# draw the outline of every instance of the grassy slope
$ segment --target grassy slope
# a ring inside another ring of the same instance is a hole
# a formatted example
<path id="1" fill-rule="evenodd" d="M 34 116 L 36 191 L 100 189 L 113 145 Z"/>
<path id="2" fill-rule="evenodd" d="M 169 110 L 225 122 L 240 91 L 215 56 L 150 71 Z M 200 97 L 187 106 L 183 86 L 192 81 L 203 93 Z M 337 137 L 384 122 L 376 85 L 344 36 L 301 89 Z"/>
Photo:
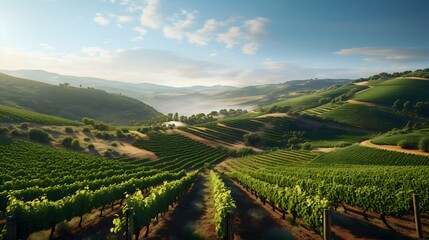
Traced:
<path id="1" fill-rule="evenodd" d="M 302 110 L 320 105 L 319 100 L 322 98 L 334 98 L 350 91 L 356 92 L 366 88 L 365 86 L 359 86 L 350 84 L 352 85 L 347 85 L 338 87 L 334 87 L 314 93 L 294 98 L 288 99 L 287 100 L 275 103 L 268 106 L 269 107 L 276 105 L 282 107 L 286 106 L 290 106 L 292 111 Z"/>
<path id="2" fill-rule="evenodd" d="M 67 118 L 74 120 L 79 120 L 83 117 L 88 117 L 102 120 L 110 123 L 119 124 L 128 124 L 132 120 L 139 120 L 148 119 L 160 115 L 155 109 L 137 100 L 127 97 L 115 94 L 108 93 L 102 90 L 78 88 L 74 87 L 61 87 L 9 76 L 4 74 L 0 74 L 0 104 L 12 106 L 18 106 L 25 109 L 41 113 Z"/>
<path id="3" fill-rule="evenodd" d="M 46 125 L 81 125 L 82 123 L 63 118 L 53 116 L 34 112 L 18 108 L 5 106 L 0 105 L 0 122 L 27 122 L 38 123 Z"/>
<path id="4" fill-rule="evenodd" d="M 321 114 L 321 116 L 330 119 L 340 122 L 361 127 L 372 130 L 379 131 L 385 131 L 389 130 L 393 128 L 400 128 L 406 125 L 408 121 L 413 120 L 412 118 L 400 115 L 391 110 L 368 106 L 356 104 L 344 104 L 328 112 Z"/>
<path id="5" fill-rule="evenodd" d="M 371 139 L 371 142 L 375 144 L 386 145 L 397 145 L 398 142 L 402 140 L 406 140 L 413 143 L 417 146 L 421 138 L 429 136 L 429 128 L 424 128 L 426 129 L 415 130 L 409 133 L 401 134 L 393 134 L 395 135 L 387 134 L 381 135 Z"/>
<path id="6" fill-rule="evenodd" d="M 387 80 L 375 83 L 371 83 L 372 81 L 369 82 L 373 87 L 359 94 L 355 95 L 353 99 L 361 101 L 370 102 L 392 106 L 394 102 L 398 99 L 403 103 L 408 100 L 414 103 L 421 101 L 429 102 L 429 94 L 426 92 L 429 88 L 429 80 L 420 80 L 404 78 L 396 78 L 398 79 Z"/>

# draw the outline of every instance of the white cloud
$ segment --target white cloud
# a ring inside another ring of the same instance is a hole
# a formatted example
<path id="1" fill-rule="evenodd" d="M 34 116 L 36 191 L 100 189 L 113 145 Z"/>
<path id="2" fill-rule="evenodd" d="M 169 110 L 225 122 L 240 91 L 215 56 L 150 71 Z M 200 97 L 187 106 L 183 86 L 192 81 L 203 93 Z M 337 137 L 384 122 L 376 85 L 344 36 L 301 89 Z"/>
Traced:
<path id="1" fill-rule="evenodd" d="M 224 33 L 218 34 L 217 41 L 220 42 L 224 43 L 226 44 L 226 48 L 233 48 L 235 44 L 236 45 L 239 44 L 240 40 L 241 33 L 239 27 L 234 26 L 230 28 L 229 29 L 228 31 Z"/>
<path id="2" fill-rule="evenodd" d="M 100 25 L 104 26 L 109 24 L 109 19 L 105 17 L 100 13 L 96 13 L 96 15 L 93 20 Z"/>
<path id="3" fill-rule="evenodd" d="M 122 0 L 120 4 L 126 6 L 127 10 L 131 13 L 138 12 L 136 11 L 140 11 L 144 8 L 143 7 L 140 1 L 126 0 Z"/>
<path id="4" fill-rule="evenodd" d="M 370 57 L 364 58 L 365 61 L 372 62 L 408 62 L 429 61 L 429 48 L 376 48 L 365 47 L 361 48 L 348 48 L 339 50 L 334 54 L 343 55 L 357 55 L 376 56 L 374 57 Z"/>
<path id="5" fill-rule="evenodd" d="M 182 19 L 178 18 L 172 19 L 173 23 L 169 25 L 164 26 L 163 31 L 165 37 L 181 40 L 188 34 L 184 31 L 193 26 L 196 17 L 195 16 L 196 12 L 190 12 L 182 9 L 181 14 L 183 17 Z"/>
<path id="6" fill-rule="evenodd" d="M 242 49 L 242 53 L 248 55 L 252 55 L 256 54 L 257 51 L 259 47 L 260 46 L 256 43 L 250 43 L 245 45 L 244 45 Z"/>
<path id="7" fill-rule="evenodd" d="M 134 40 L 132 41 L 142 40 L 144 36 L 144 34 L 145 36 L 147 32 L 143 27 L 139 26 L 137 26 L 134 28 L 134 32 L 135 30 L 139 35 L 131 40 Z"/>
<path id="8" fill-rule="evenodd" d="M 118 24 L 122 24 L 125 23 L 130 22 L 134 19 L 130 16 L 116 16 L 116 20 Z"/>
<path id="9" fill-rule="evenodd" d="M 211 39 L 213 35 L 215 35 L 217 30 L 219 26 L 223 24 L 219 22 L 215 19 L 208 19 L 202 28 L 193 33 L 187 33 L 188 40 L 190 43 L 194 43 L 201 46 L 203 45 L 207 45 L 208 43 Z"/>
<path id="10" fill-rule="evenodd" d="M 142 13 L 140 19 L 142 25 L 145 26 L 155 29 L 159 28 L 161 25 L 161 14 L 159 11 L 159 0 L 146 0 L 146 6 L 142 9 Z"/>
<path id="11" fill-rule="evenodd" d="M 269 21 L 268 19 L 261 17 L 259 17 L 254 19 L 248 20 L 245 23 L 246 30 L 247 29 L 250 33 L 250 37 L 253 38 L 257 38 L 264 35 L 265 33 L 264 27 Z"/>

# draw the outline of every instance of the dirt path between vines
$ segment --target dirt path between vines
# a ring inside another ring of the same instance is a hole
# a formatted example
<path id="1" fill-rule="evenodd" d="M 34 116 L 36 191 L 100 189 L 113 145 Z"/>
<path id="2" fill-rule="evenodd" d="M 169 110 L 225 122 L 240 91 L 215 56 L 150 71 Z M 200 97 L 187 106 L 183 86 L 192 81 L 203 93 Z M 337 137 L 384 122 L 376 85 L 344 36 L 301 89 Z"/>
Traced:
<path id="1" fill-rule="evenodd" d="M 258 200 L 252 195 L 247 192 L 228 178 L 223 178 L 225 183 L 231 190 L 232 196 L 236 203 L 236 211 L 234 221 L 235 227 L 234 240 L 261 239 L 322 239 L 321 237 L 310 232 L 307 234 L 303 233 L 302 226 L 298 227 L 299 226 L 294 227 L 289 221 L 281 219 L 281 216 L 272 214 L 269 209 L 265 208 L 264 206 L 268 207 L 268 205 L 263 205 L 259 204 Z"/>
<path id="2" fill-rule="evenodd" d="M 215 231 L 215 227 L 212 221 L 213 207 L 213 201 L 211 193 L 211 187 L 208 172 L 206 172 L 197 178 L 197 179 L 192 189 L 179 200 L 179 204 L 165 216 L 160 218 L 160 222 L 151 228 L 149 234 L 149 238 L 143 238 L 144 232 L 140 233 L 141 239 L 181 239 L 185 240 L 192 239 L 211 239 L 216 240 Z"/>
<path id="3" fill-rule="evenodd" d="M 366 147 L 370 147 L 380 149 L 405 153 L 409 153 L 413 154 L 429 156 L 429 152 L 426 152 L 419 150 L 404 149 L 398 146 L 390 145 L 378 145 L 371 142 L 369 141 L 371 140 L 366 140 L 359 143 L 359 144 Z"/>

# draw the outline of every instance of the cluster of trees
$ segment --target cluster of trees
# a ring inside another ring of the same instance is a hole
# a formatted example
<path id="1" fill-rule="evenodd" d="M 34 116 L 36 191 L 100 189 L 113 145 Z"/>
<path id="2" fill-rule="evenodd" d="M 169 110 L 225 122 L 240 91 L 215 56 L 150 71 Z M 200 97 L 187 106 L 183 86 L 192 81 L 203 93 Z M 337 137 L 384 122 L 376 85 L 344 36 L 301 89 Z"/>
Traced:
<path id="1" fill-rule="evenodd" d="M 101 121 L 96 120 L 89 118 L 84 117 L 82 120 L 83 121 L 85 125 L 90 125 L 95 129 L 102 131 L 106 131 L 110 129 L 110 126 Z"/>
<path id="2" fill-rule="evenodd" d="M 423 101 L 413 103 L 409 100 L 402 101 L 399 99 L 398 99 L 393 103 L 392 107 L 397 110 L 407 111 L 416 113 L 417 114 L 425 116 L 429 116 L 429 102 L 421 102 Z"/>
<path id="3" fill-rule="evenodd" d="M 233 149 L 222 146 L 217 146 L 219 147 L 215 148 L 221 151 L 231 157 L 242 157 L 253 154 L 255 153 L 253 149 L 251 148 L 245 148 Z"/>
<path id="4" fill-rule="evenodd" d="M 425 68 L 427 69 L 420 69 L 413 71 L 407 70 L 409 71 L 399 72 L 395 72 L 390 74 L 385 72 L 380 73 L 369 77 L 367 78 L 361 78 L 356 80 L 355 82 L 361 82 L 371 80 L 383 80 L 395 78 L 400 77 L 412 77 L 429 78 L 429 68 Z"/>
<path id="5" fill-rule="evenodd" d="M 418 149 L 427 152 L 429 152 L 429 137 L 424 137 L 420 138 L 419 142 L 416 142 L 404 139 L 405 140 L 400 140 L 397 145 L 402 148 L 405 149 Z"/>
<path id="6" fill-rule="evenodd" d="M 170 113 L 166 115 L 153 118 L 149 120 L 145 120 L 138 123 L 136 122 L 133 124 L 140 125 L 145 125 L 149 127 L 142 127 L 138 132 L 146 133 L 151 130 L 157 131 L 160 130 L 164 130 L 174 128 L 175 126 L 174 124 L 170 124 L 166 125 L 165 122 L 176 121 L 185 123 L 190 125 L 199 124 L 215 121 L 219 117 L 227 118 L 229 117 L 233 117 L 248 113 L 248 110 L 238 109 L 222 109 L 219 111 L 212 111 L 206 114 L 204 113 L 193 114 L 189 116 L 180 115 L 176 112 L 177 113 Z"/>

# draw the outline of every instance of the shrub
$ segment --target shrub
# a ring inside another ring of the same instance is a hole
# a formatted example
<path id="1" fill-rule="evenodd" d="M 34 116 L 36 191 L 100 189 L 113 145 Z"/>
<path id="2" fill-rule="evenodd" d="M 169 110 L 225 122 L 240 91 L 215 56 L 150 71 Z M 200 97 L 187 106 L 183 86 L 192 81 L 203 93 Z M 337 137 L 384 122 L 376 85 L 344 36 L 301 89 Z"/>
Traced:
<path id="1" fill-rule="evenodd" d="M 92 144 L 88 144 L 87 148 L 88 146 L 88 150 L 89 148 L 90 150 L 95 148 L 94 144 L 90 143 Z"/>
<path id="2" fill-rule="evenodd" d="M 80 143 L 78 139 L 74 139 L 71 143 L 71 148 L 74 149 L 79 149 L 80 147 Z"/>
<path id="3" fill-rule="evenodd" d="M 92 140 L 89 138 L 84 138 L 83 140 L 86 142 L 90 142 Z"/>
<path id="4" fill-rule="evenodd" d="M 30 129 L 28 133 L 28 136 L 29 140 L 37 141 L 40 142 L 45 143 L 49 143 L 51 140 L 51 136 L 50 138 L 49 134 L 44 131 L 40 129 Z"/>
<path id="5" fill-rule="evenodd" d="M 426 152 L 429 152 L 429 137 L 422 137 L 419 142 L 419 149 Z"/>
<path id="6" fill-rule="evenodd" d="M 253 146 L 257 144 L 261 141 L 261 137 L 258 134 L 251 133 L 243 135 L 243 138 L 245 145 L 249 145 Z"/>
<path id="7" fill-rule="evenodd" d="M 119 129 L 117 129 L 116 132 L 117 137 L 120 138 L 124 138 L 125 136 L 123 131 Z"/>
<path id="8" fill-rule="evenodd" d="M 20 128 L 23 129 L 28 129 L 29 125 L 29 124 L 30 123 L 24 122 L 20 124 Z"/>
<path id="9" fill-rule="evenodd" d="M 312 149 L 312 145 L 310 143 L 306 142 L 302 144 L 301 147 L 302 150 L 311 150 Z"/>
<path id="10" fill-rule="evenodd" d="M 89 127 L 85 127 L 84 129 L 83 127 L 83 132 L 86 133 L 90 133 L 90 131 L 91 131 Z"/>
<path id="11" fill-rule="evenodd" d="M 400 141 L 399 141 L 397 145 L 402 148 L 405 149 L 417 149 L 417 144 L 414 142 L 407 140 L 402 140 Z"/>
<path id="12" fill-rule="evenodd" d="M 119 145 L 115 142 L 111 144 L 111 146 L 116 147 Z"/>
<path id="13" fill-rule="evenodd" d="M 62 145 L 67 148 L 71 148 L 72 143 L 73 139 L 72 137 L 65 137 L 62 141 Z"/>
<path id="14" fill-rule="evenodd" d="M 65 132 L 71 134 L 69 133 L 73 133 L 73 128 L 69 127 L 65 127 Z"/>
<path id="15" fill-rule="evenodd" d="M 129 130 L 127 128 L 123 128 L 121 129 L 123 133 L 129 133 Z"/>
<path id="16" fill-rule="evenodd" d="M 27 134 L 23 131 L 18 130 L 20 129 L 12 129 L 10 133 L 14 136 L 18 136 L 16 137 L 22 136 L 26 136 Z"/>

